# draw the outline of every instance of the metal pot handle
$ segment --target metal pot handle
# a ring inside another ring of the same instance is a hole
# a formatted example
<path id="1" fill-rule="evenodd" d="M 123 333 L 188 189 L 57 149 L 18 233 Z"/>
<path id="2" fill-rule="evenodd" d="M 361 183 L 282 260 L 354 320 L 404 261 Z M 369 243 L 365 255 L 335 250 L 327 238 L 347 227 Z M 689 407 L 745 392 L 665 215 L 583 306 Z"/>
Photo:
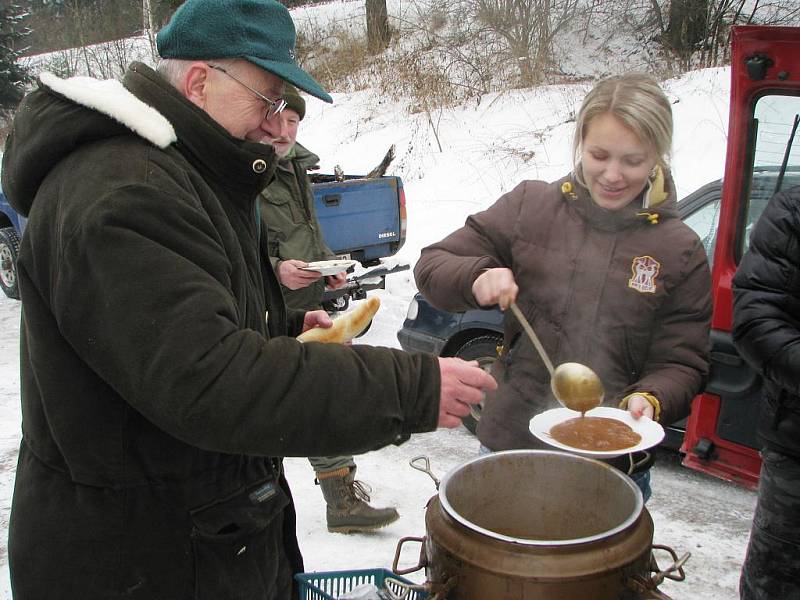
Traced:
<path id="1" fill-rule="evenodd" d="M 669 546 L 653 544 L 650 549 L 667 551 L 673 560 L 672 564 L 662 571 L 659 567 L 652 552 L 650 558 L 649 572 L 654 573 L 652 576 L 638 575 L 628 579 L 627 587 L 637 593 L 637 597 L 641 600 L 671 600 L 668 596 L 656 588 L 667 578 L 676 581 L 685 581 L 683 566 L 692 554 L 688 552 L 678 559 L 677 553 Z"/>
<path id="2" fill-rule="evenodd" d="M 392 565 L 392 572 L 397 575 L 403 575 L 411 573 L 428 566 L 428 560 L 425 551 L 425 547 L 426 537 L 404 537 L 399 540 L 397 545 L 394 559 Z M 404 600 L 412 590 L 430 594 L 429 600 L 445 600 L 450 591 L 455 587 L 457 580 L 456 576 L 452 576 L 444 583 L 434 583 L 428 580 L 423 584 L 411 584 L 399 581 L 395 579 L 391 579 L 392 584 L 404 590 L 399 597 L 390 589 L 389 592 L 391 600 Z M 399 560 L 403 544 L 408 541 L 421 543 L 419 559 L 417 566 L 407 569 L 398 569 Z"/>
<path id="3" fill-rule="evenodd" d="M 411 459 L 409 463 L 411 467 L 429 475 L 434 482 L 437 490 L 439 489 L 440 481 L 431 470 L 430 465 L 430 461 L 428 457 L 424 455 L 420 455 Z"/>
<path id="4" fill-rule="evenodd" d="M 669 553 L 673 561 L 671 565 L 664 570 L 660 570 L 654 556 L 651 555 L 651 564 L 650 571 L 656 574 L 650 578 L 656 586 L 660 585 L 665 578 L 680 582 L 685 580 L 685 573 L 682 567 L 690 557 L 692 553 L 686 552 L 680 559 L 670 546 L 653 544 L 651 550 L 662 550 Z"/>
<path id="5" fill-rule="evenodd" d="M 426 537 L 415 537 L 403 537 L 397 543 L 395 555 L 392 565 L 392 572 L 397 575 L 403 575 L 415 572 L 427 566 L 428 562 L 425 553 L 425 545 Z M 411 568 L 405 569 L 399 569 L 398 566 L 403 544 L 408 541 L 409 542 L 420 542 L 420 551 L 417 565 Z"/>

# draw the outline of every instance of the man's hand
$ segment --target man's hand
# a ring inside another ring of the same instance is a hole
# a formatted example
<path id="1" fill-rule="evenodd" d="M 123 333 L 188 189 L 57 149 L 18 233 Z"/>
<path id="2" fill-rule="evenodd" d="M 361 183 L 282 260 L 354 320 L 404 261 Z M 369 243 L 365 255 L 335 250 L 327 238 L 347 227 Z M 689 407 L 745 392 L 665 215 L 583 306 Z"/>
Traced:
<path id="1" fill-rule="evenodd" d="M 646 398 L 640 395 L 633 395 L 628 399 L 627 410 L 630 412 L 634 419 L 640 419 L 643 415 L 651 419 L 654 417 L 654 407 Z"/>
<path id="2" fill-rule="evenodd" d="M 301 270 L 300 267 L 305 267 L 309 264 L 301 260 L 291 259 L 279 261 L 277 275 L 280 283 L 291 290 L 304 288 L 310 285 L 321 277 L 321 272 Z"/>
<path id="3" fill-rule="evenodd" d="M 307 311 L 304 317 L 302 332 L 304 332 L 315 327 L 330 328 L 334 323 L 326 311 L 323 310 Z"/>
<path id="4" fill-rule="evenodd" d="M 506 310 L 511 303 L 515 301 L 519 290 L 511 270 L 507 268 L 492 268 L 485 271 L 476 279 L 472 286 L 472 292 L 479 305 L 487 307 L 498 304 L 502 310 Z"/>
<path id="5" fill-rule="evenodd" d="M 346 283 L 347 273 L 343 271 L 343 272 L 325 277 L 327 287 L 333 290 L 337 289 L 341 287 Z"/>
<path id="6" fill-rule="evenodd" d="M 480 403 L 484 398 L 485 392 L 496 389 L 497 384 L 493 377 L 479 367 L 477 361 L 467 362 L 458 358 L 439 358 L 441 377 L 441 390 L 438 427 L 457 427 L 461 422 L 461 418 L 469 414 L 471 405 Z"/>

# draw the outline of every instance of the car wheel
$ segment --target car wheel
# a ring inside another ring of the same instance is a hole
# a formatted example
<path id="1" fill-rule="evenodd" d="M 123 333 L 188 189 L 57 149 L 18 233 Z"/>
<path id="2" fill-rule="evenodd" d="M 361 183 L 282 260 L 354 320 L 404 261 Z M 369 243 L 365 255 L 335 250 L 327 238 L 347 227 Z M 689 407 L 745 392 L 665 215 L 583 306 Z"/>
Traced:
<path id="1" fill-rule="evenodd" d="M 18 235 L 16 231 L 13 227 L 0 228 L 0 286 L 8 297 L 14 299 L 19 299 L 19 291 L 17 273 L 17 258 L 20 244 Z"/>
<path id="2" fill-rule="evenodd" d="M 458 349 L 454 355 L 456 357 L 471 361 L 476 360 L 482 368 L 488 372 L 497 358 L 498 352 L 498 347 L 502 345 L 502 337 L 496 334 L 492 335 L 482 335 L 472 339 Z M 482 403 L 477 405 L 473 405 L 470 414 L 462 418 L 462 423 L 471 433 L 475 434 L 477 426 L 483 406 Z"/>

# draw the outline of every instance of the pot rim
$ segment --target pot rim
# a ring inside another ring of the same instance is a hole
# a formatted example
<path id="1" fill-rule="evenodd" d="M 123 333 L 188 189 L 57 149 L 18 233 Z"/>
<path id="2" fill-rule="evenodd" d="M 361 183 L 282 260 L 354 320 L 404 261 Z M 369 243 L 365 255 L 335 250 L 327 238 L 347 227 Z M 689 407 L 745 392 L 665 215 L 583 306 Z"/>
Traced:
<path id="1" fill-rule="evenodd" d="M 568 546 L 589 543 L 606 539 L 618 533 L 627 529 L 638 520 L 644 507 L 643 497 L 640 489 L 628 476 L 608 464 L 598 460 L 565 452 L 546 450 L 521 450 L 501 451 L 479 456 L 460 464 L 448 471 L 442 479 L 438 492 L 440 504 L 445 512 L 452 518 L 467 528 L 490 538 L 527 546 Z M 618 525 L 595 535 L 564 540 L 541 540 L 508 536 L 479 526 L 458 513 L 449 502 L 446 492 L 451 479 L 468 466 L 485 461 L 491 461 L 502 455 L 555 455 L 595 464 L 602 468 L 606 468 L 618 475 L 621 481 L 633 491 L 635 496 L 635 504 L 634 509 L 628 517 Z"/>

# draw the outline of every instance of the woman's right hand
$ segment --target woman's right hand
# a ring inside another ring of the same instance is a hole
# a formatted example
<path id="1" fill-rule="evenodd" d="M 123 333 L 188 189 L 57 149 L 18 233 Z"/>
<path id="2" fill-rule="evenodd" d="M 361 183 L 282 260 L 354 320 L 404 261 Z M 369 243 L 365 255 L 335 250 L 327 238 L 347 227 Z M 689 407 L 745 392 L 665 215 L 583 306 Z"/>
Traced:
<path id="1" fill-rule="evenodd" d="M 483 272 L 474 282 L 472 286 L 472 292 L 479 305 L 486 307 L 492 306 L 498 304 L 502 310 L 506 310 L 512 302 L 515 302 L 519 290 L 511 270 L 507 268 L 491 268 Z"/>

